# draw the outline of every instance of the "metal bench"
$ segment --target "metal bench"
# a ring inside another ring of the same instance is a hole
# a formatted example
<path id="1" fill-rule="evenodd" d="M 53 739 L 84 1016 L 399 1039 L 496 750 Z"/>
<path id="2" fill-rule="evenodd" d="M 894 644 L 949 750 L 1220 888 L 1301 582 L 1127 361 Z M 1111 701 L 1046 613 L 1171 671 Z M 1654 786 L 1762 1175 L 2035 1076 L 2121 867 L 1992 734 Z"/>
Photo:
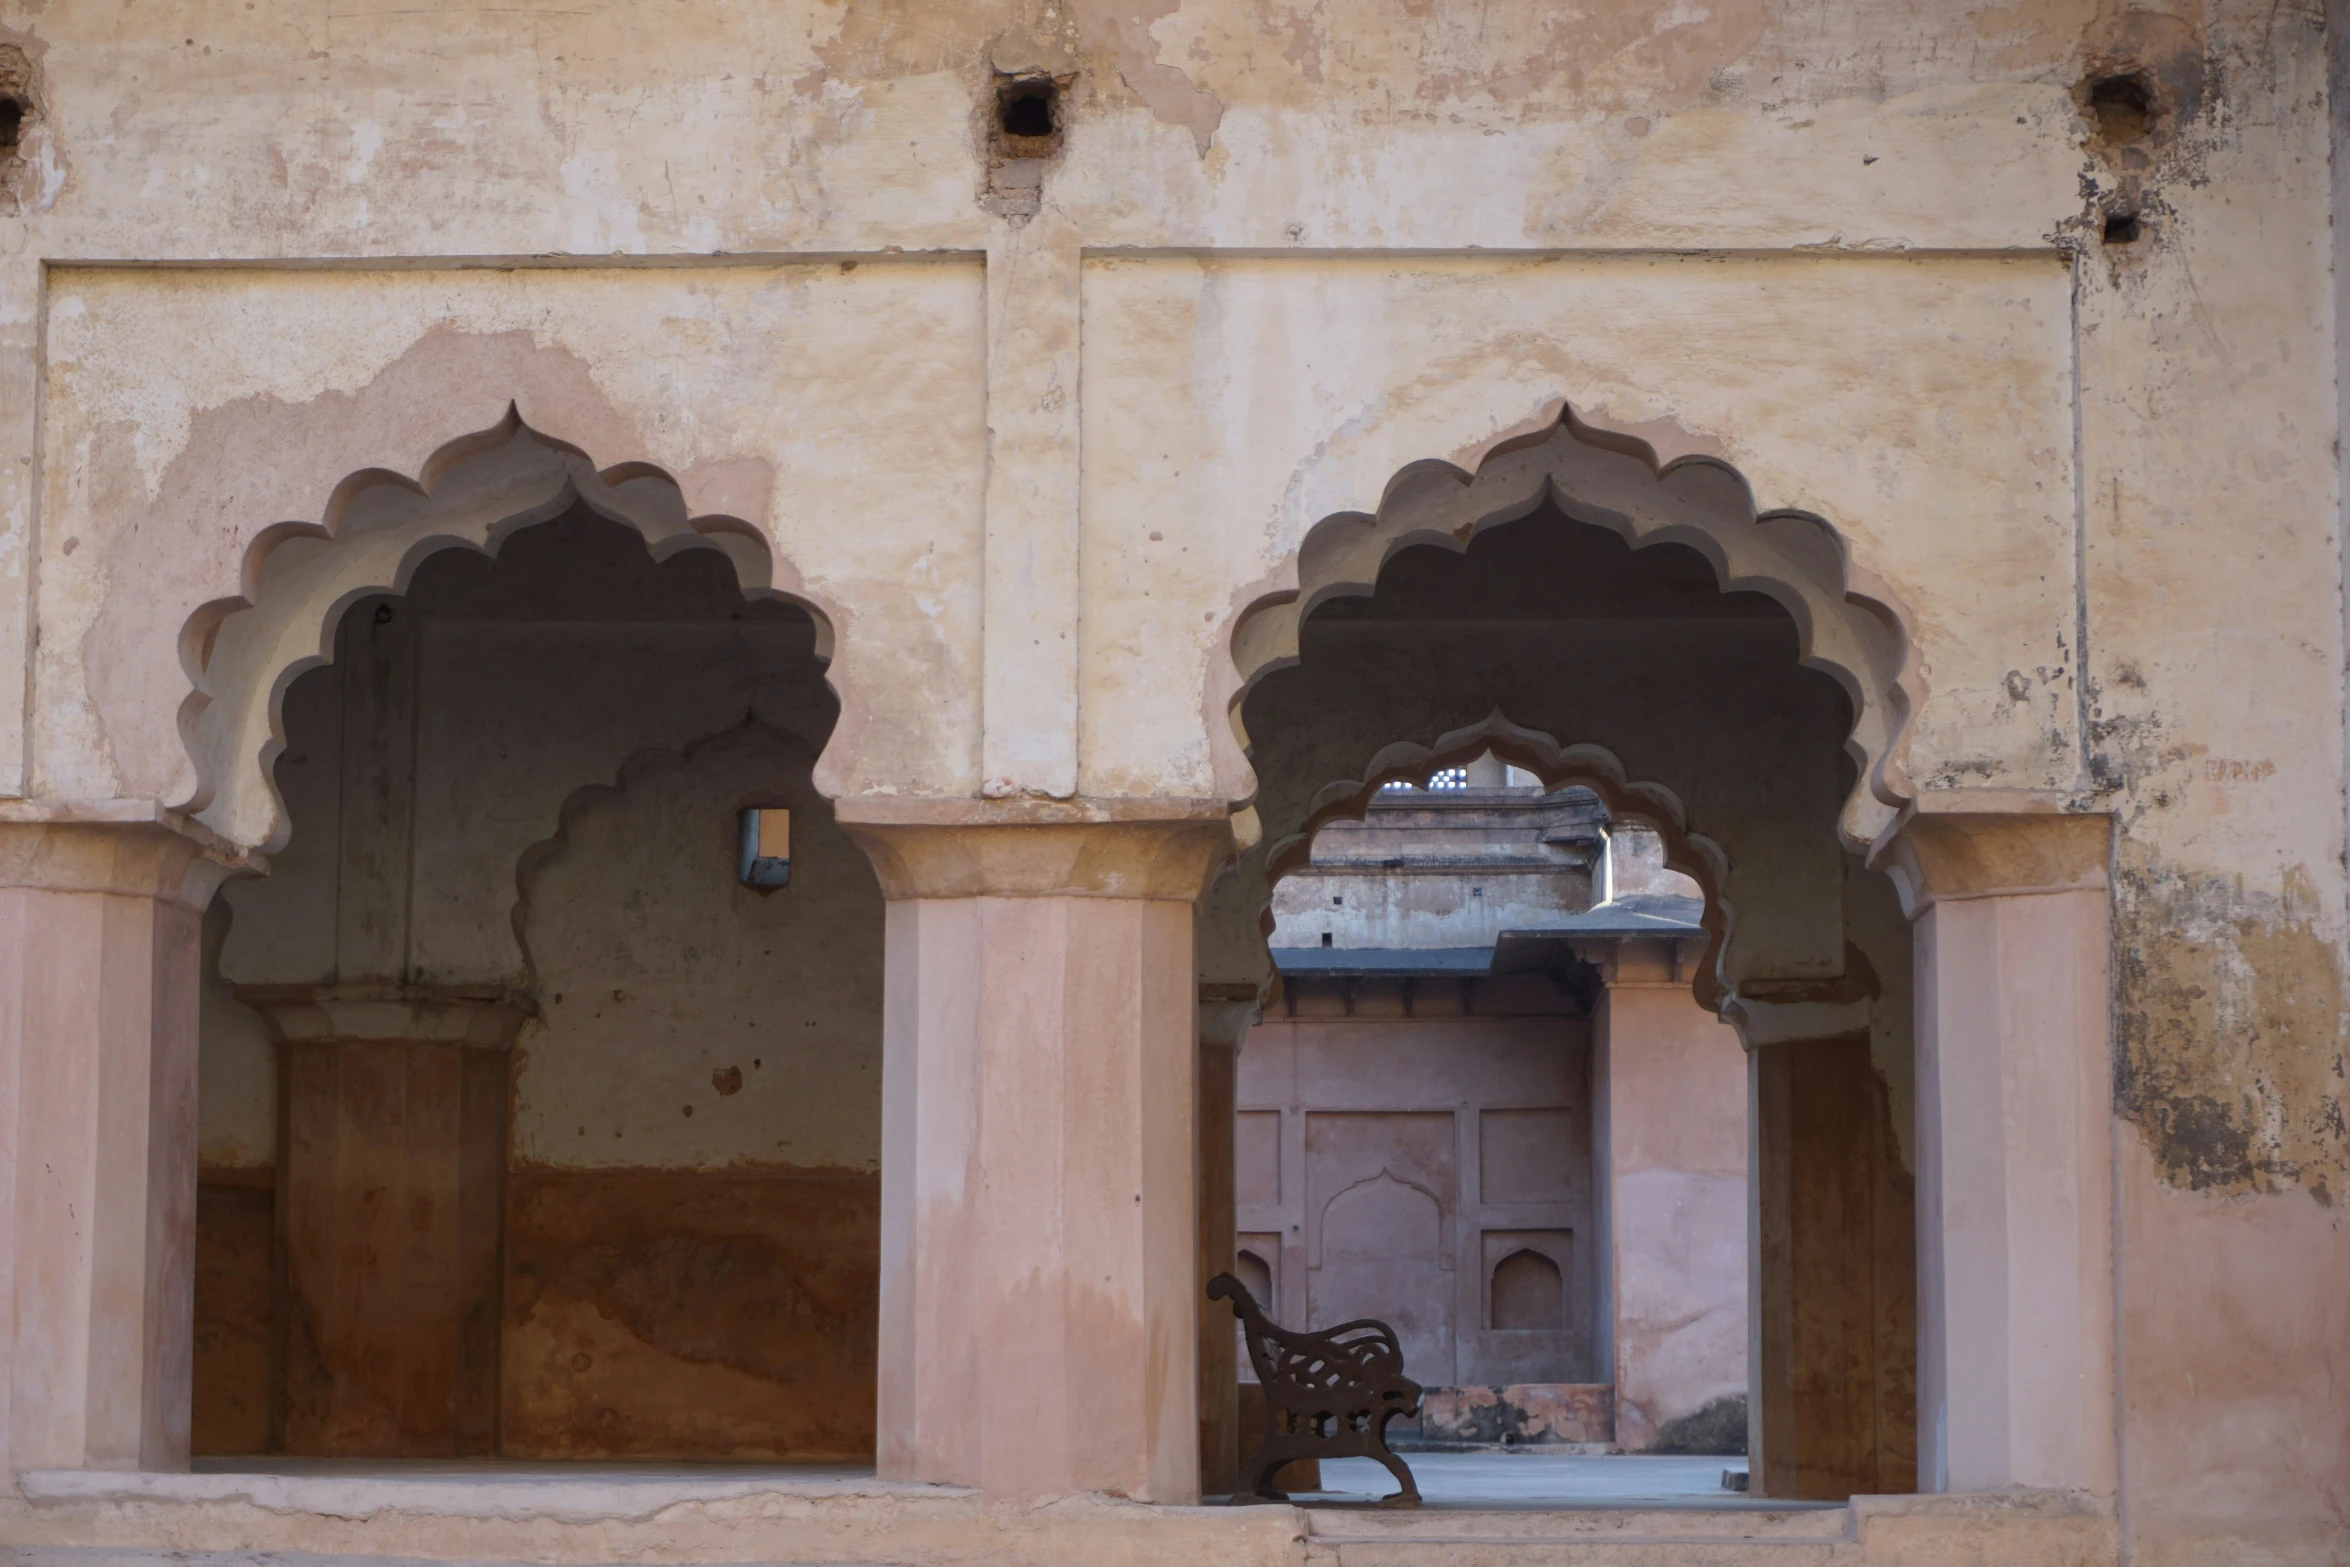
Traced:
<path id="1" fill-rule="evenodd" d="M 1403 1490 L 1380 1501 L 1382 1506 L 1420 1506 L 1421 1496 L 1408 1466 L 1387 1447 L 1385 1429 L 1390 1421 L 1418 1413 L 1422 1388 L 1403 1375 L 1403 1356 L 1396 1335 L 1386 1323 L 1368 1319 L 1347 1322 L 1317 1334 L 1290 1330 L 1273 1323 L 1239 1280 L 1227 1273 L 1210 1280 L 1206 1293 L 1211 1300 L 1229 1300 L 1245 1329 L 1249 1357 L 1266 1395 L 1268 1418 L 1263 1439 L 1243 1466 L 1233 1504 L 1289 1499 L 1271 1483 L 1282 1467 L 1294 1460 L 1360 1456 L 1381 1462 L 1399 1481 Z"/>

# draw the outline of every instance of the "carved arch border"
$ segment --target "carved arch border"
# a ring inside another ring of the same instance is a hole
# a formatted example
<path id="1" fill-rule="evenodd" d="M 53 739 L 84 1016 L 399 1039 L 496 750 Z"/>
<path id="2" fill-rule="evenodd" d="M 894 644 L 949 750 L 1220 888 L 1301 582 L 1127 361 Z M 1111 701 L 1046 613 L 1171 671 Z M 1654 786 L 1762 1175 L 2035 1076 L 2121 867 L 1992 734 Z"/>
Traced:
<path id="1" fill-rule="evenodd" d="M 1689 830 L 1686 809 L 1676 794 L 1663 784 L 1629 779 L 1619 758 L 1602 746 L 1586 743 L 1560 744 L 1553 736 L 1514 724 L 1498 711 L 1476 725 L 1448 732 L 1429 745 L 1398 741 L 1374 753 L 1361 778 L 1330 783 L 1314 794 L 1299 828 L 1265 844 L 1267 891 L 1285 876 L 1303 867 L 1318 829 L 1335 819 L 1362 819 L 1380 790 L 1390 781 L 1423 779 L 1434 770 L 1471 761 L 1489 752 L 1541 778 L 1547 789 L 1582 786 L 1597 795 L 1612 818 L 1639 822 L 1658 831 L 1667 867 L 1690 877 L 1700 887 L 1705 945 L 1695 969 L 1694 992 L 1699 1004 L 1718 1012 L 1731 998 L 1718 977 L 1719 959 L 1735 925 L 1736 909 L 1724 892 L 1730 860 L 1719 842 Z"/>
<path id="2" fill-rule="evenodd" d="M 298 676 L 331 660 L 338 626 L 353 604 L 376 593 L 405 594 L 422 562 L 447 549 L 468 548 L 495 558 L 509 537 L 580 506 L 639 532 L 657 564 L 690 549 L 713 549 L 727 558 L 744 599 L 779 599 L 807 612 L 815 625 L 816 658 L 829 669 L 834 651 L 834 620 L 823 606 L 775 584 L 775 560 L 764 534 L 745 520 L 725 514 L 691 515 L 679 481 L 654 464 L 633 460 L 598 470 L 586 451 L 528 426 L 512 404 L 497 425 L 450 440 L 432 453 L 414 477 L 379 468 L 359 469 L 336 484 L 316 521 L 279 522 L 261 531 L 241 559 L 238 593 L 202 605 L 181 627 L 178 652 L 192 689 L 177 714 L 181 738 L 194 764 L 197 785 L 179 807 L 225 838 L 268 854 L 283 848 L 291 826 L 271 772 L 285 745 L 283 703 Z"/>
<path id="3" fill-rule="evenodd" d="M 1840 815 L 1840 829 L 1853 849 L 1866 851 L 1916 795 L 1906 764 L 1908 721 L 1925 695 L 1908 618 L 1884 584 L 1852 560 L 1847 543 L 1824 518 L 1796 510 L 1759 511 L 1745 477 L 1717 458 L 1689 455 L 1661 465 L 1648 442 L 1585 424 L 1567 405 L 1550 428 L 1496 444 L 1472 473 L 1439 458 L 1410 462 L 1390 479 L 1375 513 L 1338 512 L 1311 527 L 1295 553 L 1299 586 L 1256 599 L 1237 619 L 1230 646 L 1241 680 L 1229 703 L 1229 718 L 1245 755 L 1252 752 L 1242 708 L 1260 679 L 1299 662 L 1302 625 L 1317 608 L 1335 599 L 1371 596 L 1386 563 L 1404 549 L 1427 544 L 1463 553 L 1486 530 L 1520 520 L 1548 501 L 1575 522 L 1607 528 L 1635 549 L 1672 542 L 1693 548 L 1710 563 L 1721 591 L 1764 592 L 1789 612 L 1797 628 L 1801 663 L 1836 678 L 1853 706 L 1854 722 L 1845 744 L 1860 776 Z M 1235 812 L 1244 843 L 1258 833 L 1253 798 Z"/>

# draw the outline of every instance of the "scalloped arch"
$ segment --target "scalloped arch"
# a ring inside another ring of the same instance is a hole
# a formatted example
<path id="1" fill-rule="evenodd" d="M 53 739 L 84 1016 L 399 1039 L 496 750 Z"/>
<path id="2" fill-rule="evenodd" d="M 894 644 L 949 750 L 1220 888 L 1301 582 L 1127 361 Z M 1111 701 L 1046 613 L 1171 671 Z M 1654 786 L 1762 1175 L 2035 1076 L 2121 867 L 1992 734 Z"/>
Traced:
<path id="1" fill-rule="evenodd" d="M 1242 710 L 1257 681 L 1298 661 L 1302 623 L 1333 598 L 1370 596 L 1386 563 L 1402 550 L 1427 544 L 1463 553 L 1480 533 L 1523 518 L 1548 501 L 1573 521 L 1609 529 L 1636 549 L 1667 542 L 1690 546 L 1708 561 L 1722 590 L 1763 592 L 1787 610 L 1796 625 L 1802 664 L 1827 673 L 1844 689 L 1856 718 L 1845 743 L 1860 779 L 1840 814 L 1840 830 L 1855 850 L 1870 846 L 1916 793 L 1905 766 L 1908 720 L 1924 697 L 1907 618 L 1880 581 L 1852 561 L 1845 541 L 1824 519 L 1795 510 L 1758 512 L 1745 479 L 1730 465 L 1708 457 L 1685 457 L 1660 467 L 1648 443 L 1582 423 L 1569 407 L 1552 428 L 1495 445 L 1472 472 L 1433 458 L 1408 464 L 1389 481 L 1376 513 L 1335 513 L 1310 529 L 1296 552 L 1298 587 L 1258 598 L 1238 619 L 1230 644 L 1241 679 L 1228 712 L 1244 753 L 1253 753 Z M 1244 842 L 1257 834 L 1253 800 L 1236 812 Z"/>
<path id="2" fill-rule="evenodd" d="M 1667 867 L 1690 877 L 1702 889 L 1703 909 L 1700 922 L 1707 938 L 1694 987 L 1699 1004 L 1718 1011 L 1728 994 L 1718 975 L 1718 961 L 1735 925 L 1736 910 L 1724 892 L 1729 862 L 1720 844 L 1688 828 L 1686 810 L 1677 795 L 1663 784 L 1629 779 L 1620 760 L 1604 747 L 1585 743 L 1562 745 L 1552 736 L 1514 724 L 1498 711 L 1476 725 L 1448 732 L 1429 745 L 1400 741 L 1374 753 L 1363 777 L 1330 783 L 1316 792 L 1299 827 L 1265 843 L 1267 888 L 1305 864 L 1316 831 L 1334 819 L 1362 819 L 1377 792 L 1391 780 L 1424 778 L 1433 770 L 1470 761 L 1488 752 L 1541 778 L 1547 789 L 1582 786 L 1596 793 L 1612 817 L 1641 821 L 1659 832 Z"/>
<path id="3" fill-rule="evenodd" d="M 271 770 L 285 743 L 282 707 L 288 687 L 305 671 L 330 661 L 338 624 L 352 604 L 372 594 L 406 592 L 421 562 L 446 549 L 466 548 L 494 556 L 511 536 L 580 505 L 640 533 L 656 562 L 688 549 L 714 549 L 728 558 L 744 597 L 781 599 L 809 613 L 815 625 L 817 657 L 830 664 L 834 623 L 819 605 L 773 585 L 774 561 L 763 536 L 745 520 L 720 514 L 690 515 L 682 489 L 665 470 L 637 460 L 598 470 L 581 449 L 529 427 L 512 404 L 497 425 L 453 439 L 434 452 L 414 478 L 382 469 L 360 469 L 335 485 L 317 522 L 282 522 L 261 531 L 241 561 L 238 592 L 199 607 L 180 631 L 180 655 L 192 688 L 178 714 L 181 736 L 194 764 L 197 785 L 180 807 L 229 840 L 268 854 L 282 848 L 290 828 Z"/>

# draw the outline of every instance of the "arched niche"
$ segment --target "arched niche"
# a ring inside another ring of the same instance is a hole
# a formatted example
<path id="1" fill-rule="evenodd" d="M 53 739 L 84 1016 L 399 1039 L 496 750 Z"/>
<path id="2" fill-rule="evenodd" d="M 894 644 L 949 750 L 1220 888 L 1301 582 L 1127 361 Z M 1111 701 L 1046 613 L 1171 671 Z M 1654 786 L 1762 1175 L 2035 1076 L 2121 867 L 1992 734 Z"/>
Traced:
<path id="1" fill-rule="evenodd" d="M 237 593 L 205 604 L 181 629 L 181 660 L 193 688 L 180 709 L 179 728 L 195 767 L 196 787 L 181 808 L 227 839 L 269 854 L 283 847 L 291 826 L 271 776 L 284 743 L 283 703 L 293 680 L 331 658 L 337 626 L 350 606 L 369 595 L 404 593 L 421 563 L 444 550 L 464 548 L 495 555 L 514 534 L 580 507 L 639 532 L 657 563 L 692 548 L 714 550 L 728 559 L 744 597 L 781 599 L 807 612 L 815 627 L 817 658 L 831 663 L 833 622 L 818 606 L 775 585 L 774 562 L 764 538 L 750 524 L 726 515 L 690 515 L 678 483 L 658 467 L 635 461 L 599 469 L 584 451 L 529 427 L 512 406 L 498 425 L 444 444 L 413 478 L 381 469 L 361 470 L 338 483 L 316 522 L 285 522 L 266 529 L 246 552 Z"/>

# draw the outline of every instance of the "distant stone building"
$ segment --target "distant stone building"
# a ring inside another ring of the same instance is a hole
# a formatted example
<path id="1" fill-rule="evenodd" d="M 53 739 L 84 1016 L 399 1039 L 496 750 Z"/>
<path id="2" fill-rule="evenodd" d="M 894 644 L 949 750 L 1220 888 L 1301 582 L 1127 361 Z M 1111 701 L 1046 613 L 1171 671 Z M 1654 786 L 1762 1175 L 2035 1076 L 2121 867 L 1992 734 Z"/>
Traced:
<path id="1" fill-rule="evenodd" d="M 1579 1443 L 1743 1452 L 1747 1374 L 1746 1064 L 1735 1034 L 1695 1004 L 1687 977 L 1704 944 L 1696 884 L 1663 868 L 1658 837 L 1634 824 L 1613 824 L 1589 790 L 1544 791 L 1532 776 L 1489 756 L 1375 793 L 1363 817 L 1322 826 L 1307 864 L 1276 887 L 1272 944 L 1283 998 L 1247 1036 L 1237 1071 L 1237 1260 L 1277 1315 L 1312 1328 L 1370 1315 L 1396 1325 L 1414 1378 L 1443 1389 L 1417 1437 L 1422 1444 Z"/>

